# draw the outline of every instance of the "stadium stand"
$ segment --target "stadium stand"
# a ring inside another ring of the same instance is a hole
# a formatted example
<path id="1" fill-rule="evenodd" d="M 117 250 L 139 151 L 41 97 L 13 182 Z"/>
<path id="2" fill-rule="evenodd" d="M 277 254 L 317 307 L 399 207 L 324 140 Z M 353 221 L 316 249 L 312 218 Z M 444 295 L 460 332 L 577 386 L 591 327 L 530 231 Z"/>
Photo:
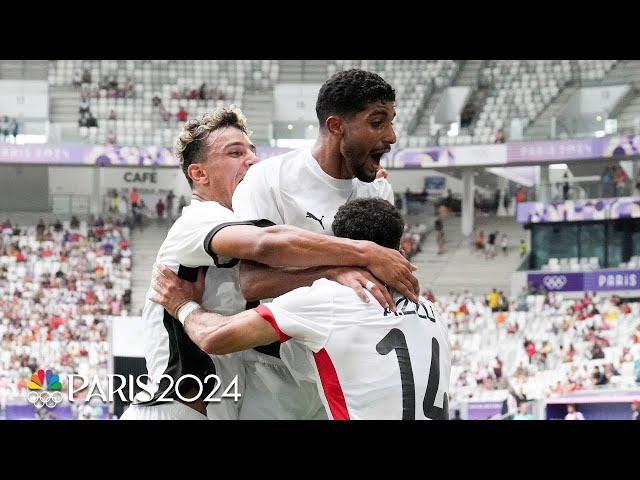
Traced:
<path id="1" fill-rule="evenodd" d="M 0 395 L 3 405 L 15 398 L 23 400 L 30 374 L 45 366 L 58 373 L 107 374 L 110 354 L 109 333 L 106 317 L 113 315 L 126 315 L 131 293 L 131 256 L 128 227 L 113 221 L 77 222 L 69 221 L 18 227 L 7 220 L 0 227 L 0 309 L 2 316 L 0 327 L 0 379 Z"/>
<path id="2" fill-rule="evenodd" d="M 636 301 L 624 301 L 615 295 L 608 297 L 586 293 L 582 299 L 563 298 L 560 294 L 529 295 L 525 290 L 501 307 L 506 311 L 493 311 L 488 305 L 487 297 L 464 294 L 438 297 L 435 301 L 449 324 L 453 352 L 452 367 L 452 401 L 504 399 L 508 386 L 523 389 L 529 399 L 546 398 L 554 393 L 564 393 L 583 390 L 636 385 L 633 362 L 640 354 L 640 304 Z M 528 341 L 534 343 L 530 357 L 525 346 Z M 596 366 L 603 370 L 596 379 L 593 372 Z"/>

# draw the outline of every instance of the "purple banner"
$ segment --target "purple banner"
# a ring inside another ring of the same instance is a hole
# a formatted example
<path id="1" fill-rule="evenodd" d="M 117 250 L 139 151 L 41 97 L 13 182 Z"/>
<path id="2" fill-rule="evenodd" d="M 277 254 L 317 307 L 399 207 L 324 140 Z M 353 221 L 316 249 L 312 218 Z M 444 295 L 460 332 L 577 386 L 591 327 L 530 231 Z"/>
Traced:
<path id="1" fill-rule="evenodd" d="M 578 273 L 574 272 L 569 273 L 561 272 L 550 272 L 542 274 L 527 274 L 527 280 L 536 288 L 543 288 L 548 291 L 561 291 L 565 292 L 588 291 L 601 291 L 634 290 L 640 289 L 640 270 L 628 269 L 630 270 L 604 270 Z"/>
<path id="2" fill-rule="evenodd" d="M 640 136 L 626 135 L 628 136 L 616 136 L 607 138 L 607 140 L 603 154 L 604 157 L 612 157 L 631 156 L 640 155 Z"/>
<path id="3" fill-rule="evenodd" d="M 550 272 L 551 273 L 539 274 L 528 274 L 527 279 L 536 289 L 543 288 L 548 291 L 584 291 L 584 273 L 572 273 Z"/>
<path id="4" fill-rule="evenodd" d="M 512 143 L 507 144 L 507 163 L 531 162 L 536 161 L 548 161 L 565 160 L 602 157 L 609 139 L 605 138 L 587 138 L 585 139 L 561 140 L 555 141 Z"/>
<path id="5" fill-rule="evenodd" d="M 606 220 L 628 218 L 640 218 L 640 198 L 628 197 L 609 198 L 586 200 L 572 200 L 556 202 L 524 202 L 517 205 L 517 222 L 524 223 L 555 222 L 598 220 Z"/>
<path id="6" fill-rule="evenodd" d="M 26 145 L 0 144 L 0 163 L 48 164 L 82 164 L 84 159 L 91 147 L 86 145 L 58 145 L 40 144 Z"/>
<path id="7" fill-rule="evenodd" d="M 71 405 L 62 405 L 52 408 L 46 408 L 38 410 L 36 407 L 30 404 L 24 404 L 20 405 L 8 405 L 6 408 L 6 420 L 38 420 L 42 418 L 53 420 L 71 420 L 76 419 L 73 412 Z M 102 406 L 102 411 L 100 419 L 112 419 L 107 406 Z"/>
<path id="8" fill-rule="evenodd" d="M 640 288 L 640 270 L 607 270 L 609 271 L 589 272 L 584 273 L 584 289 L 588 291 L 607 291 L 624 289 L 633 290 Z"/>
<path id="9" fill-rule="evenodd" d="M 382 165 L 386 167 L 426 168 L 435 167 L 487 165 L 499 166 L 516 165 L 527 162 L 554 162 L 590 158 L 601 158 L 631 156 L 640 156 L 640 136 L 611 136 L 613 137 L 591 138 L 536 142 L 524 142 L 501 144 L 438 146 L 416 149 L 411 148 L 400 150 L 393 156 L 386 154 L 382 159 Z M 79 165 L 165 166 L 174 167 L 179 164 L 171 148 L 150 146 L 132 147 L 111 146 L 32 144 L 27 145 L 1 144 L 0 149 L 0 163 Z M 258 157 L 263 159 L 284 153 L 291 149 L 275 147 L 258 147 Z"/>
<path id="10" fill-rule="evenodd" d="M 467 420 L 485 420 L 489 419 L 494 416 L 501 414 L 503 402 L 497 402 L 493 402 L 471 403 L 468 404 Z"/>
<path id="11" fill-rule="evenodd" d="M 395 167 L 406 168 L 423 168 L 455 166 L 498 165 L 505 165 L 507 160 L 506 153 L 508 148 L 503 144 L 491 144 L 489 145 L 478 145 L 435 147 L 420 149 L 405 149 L 398 152 L 395 157 L 393 162 Z"/>
<path id="12" fill-rule="evenodd" d="M 0 163 L 46 164 L 51 165 L 89 165 L 112 166 L 143 166 L 176 167 L 180 164 L 170 148 L 154 147 L 132 147 L 110 146 L 80 145 L 63 145 L 33 144 L 27 145 L 1 144 L 0 149 Z M 258 147 L 257 152 L 259 158 L 263 159 L 284 153 L 290 149 L 286 148 Z"/>

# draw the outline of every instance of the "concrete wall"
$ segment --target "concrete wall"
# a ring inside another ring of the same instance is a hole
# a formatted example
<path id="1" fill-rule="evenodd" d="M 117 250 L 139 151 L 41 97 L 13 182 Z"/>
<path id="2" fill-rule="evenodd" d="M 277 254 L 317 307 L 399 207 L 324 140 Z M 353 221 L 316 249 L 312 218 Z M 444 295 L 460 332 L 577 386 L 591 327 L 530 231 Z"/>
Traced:
<path id="1" fill-rule="evenodd" d="M 320 84 L 282 83 L 274 86 L 273 99 L 274 97 L 274 121 L 291 122 L 300 120 L 301 121 L 316 124 L 317 120 L 315 108 L 318 93 L 321 86 Z"/>
<path id="2" fill-rule="evenodd" d="M 48 167 L 34 165 L 26 166 L 0 165 L 0 210 L 5 211 L 46 211 L 49 205 L 48 184 Z"/>

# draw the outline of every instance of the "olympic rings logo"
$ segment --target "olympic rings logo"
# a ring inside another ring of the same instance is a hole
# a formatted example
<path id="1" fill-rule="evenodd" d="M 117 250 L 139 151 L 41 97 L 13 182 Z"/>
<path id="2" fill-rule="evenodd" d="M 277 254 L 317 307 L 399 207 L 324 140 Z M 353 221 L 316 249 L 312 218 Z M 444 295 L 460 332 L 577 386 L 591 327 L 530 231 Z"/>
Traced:
<path id="1" fill-rule="evenodd" d="M 542 283 L 550 290 L 558 290 L 565 286 L 567 282 L 566 276 L 562 275 L 550 275 L 544 277 Z"/>
<path id="2" fill-rule="evenodd" d="M 53 408 L 63 401 L 63 397 L 60 391 L 55 391 L 51 392 L 47 391 L 30 391 L 27 396 L 27 400 L 37 408 L 41 408 L 45 406 L 49 408 Z"/>

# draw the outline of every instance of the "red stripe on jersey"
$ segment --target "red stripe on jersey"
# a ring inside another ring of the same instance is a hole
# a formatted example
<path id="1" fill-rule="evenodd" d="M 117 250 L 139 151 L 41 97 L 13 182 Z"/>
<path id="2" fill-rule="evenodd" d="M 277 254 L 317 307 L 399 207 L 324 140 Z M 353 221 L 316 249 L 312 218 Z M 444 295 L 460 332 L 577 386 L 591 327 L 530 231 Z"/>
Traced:
<path id="1" fill-rule="evenodd" d="M 334 420 L 348 420 L 350 419 L 344 395 L 333 363 L 325 348 L 313 354 L 319 374 L 324 393 Z"/>
<path id="2" fill-rule="evenodd" d="M 272 313 L 269 308 L 264 305 L 260 305 L 253 309 L 273 327 L 277 334 L 280 342 L 281 343 L 288 341 L 291 337 L 281 331 Z"/>

